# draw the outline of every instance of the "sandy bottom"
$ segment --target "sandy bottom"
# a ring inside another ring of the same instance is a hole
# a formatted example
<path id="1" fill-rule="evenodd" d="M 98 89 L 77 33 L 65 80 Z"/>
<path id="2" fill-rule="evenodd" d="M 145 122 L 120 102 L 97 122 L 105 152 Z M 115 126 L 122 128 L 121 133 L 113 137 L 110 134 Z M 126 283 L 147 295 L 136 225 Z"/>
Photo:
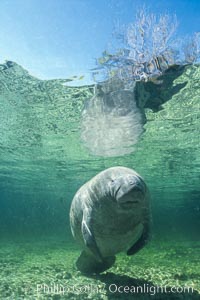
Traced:
<path id="1" fill-rule="evenodd" d="M 188 299 L 200 299 L 200 242 L 194 241 L 175 241 L 165 242 L 158 240 L 153 240 L 148 246 L 133 257 L 129 257 L 123 254 L 118 255 L 116 263 L 110 270 L 99 275 L 88 278 L 82 275 L 75 267 L 75 262 L 80 252 L 74 243 L 51 238 L 52 239 L 32 240 L 3 240 L 0 245 L 0 299 L 10 299 L 14 300 L 23 299 L 111 299 Z"/>

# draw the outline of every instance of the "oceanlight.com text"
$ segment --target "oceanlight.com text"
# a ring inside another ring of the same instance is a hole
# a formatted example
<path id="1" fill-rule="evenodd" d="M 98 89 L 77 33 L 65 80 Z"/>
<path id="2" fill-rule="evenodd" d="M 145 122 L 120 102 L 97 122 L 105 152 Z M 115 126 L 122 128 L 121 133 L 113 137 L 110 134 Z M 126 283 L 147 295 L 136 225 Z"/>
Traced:
<path id="1" fill-rule="evenodd" d="M 142 294 L 147 294 L 154 295 L 157 293 L 175 293 L 179 294 L 184 293 L 193 293 L 193 288 L 191 287 L 183 286 L 185 287 L 177 286 L 170 286 L 172 287 L 166 286 L 154 286 L 147 284 L 137 286 L 119 285 L 114 284 L 110 284 L 109 287 L 109 292 L 114 294 L 115 293 L 123 293 Z"/>
<path id="2" fill-rule="evenodd" d="M 122 294 L 147 294 L 151 295 L 160 294 L 168 294 L 173 293 L 171 294 L 193 293 L 193 287 L 183 286 L 154 286 L 147 284 L 137 286 L 129 285 L 118 285 L 114 283 L 108 285 L 104 284 L 98 285 L 93 284 L 83 285 L 78 284 L 72 285 L 57 284 L 53 283 L 51 284 L 47 284 L 41 283 L 43 284 L 37 284 L 36 290 L 37 294 L 60 295 L 66 295 L 70 293 L 81 294 L 97 294 L 101 293 Z"/>

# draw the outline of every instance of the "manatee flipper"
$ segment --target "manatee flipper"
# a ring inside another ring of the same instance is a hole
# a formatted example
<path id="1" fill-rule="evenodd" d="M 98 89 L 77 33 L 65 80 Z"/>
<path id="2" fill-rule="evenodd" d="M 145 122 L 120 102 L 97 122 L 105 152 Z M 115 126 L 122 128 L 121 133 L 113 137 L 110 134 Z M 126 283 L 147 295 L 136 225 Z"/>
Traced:
<path id="1" fill-rule="evenodd" d="M 92 232 L 91 225 L 91 217 L 88 216 L 88 214 L 84 214 L 82 222 L 82 227 L 81 227 L 83 239 L 85 244 L 89 249 L 95 257 L 98 262 L 99 260 L 100 264 L 103 260 L 102 256 L 100 252 L 96 243 L 95 237 L 94 236 Z"/>
<path id="2" fill-rule="evenodd" d="M 149 231 L 149 227 L 146 227 L 143 231 L 143 232 L 141 236 L 137 241 L 138 242 L 134 243 L 129 249 L 128 248 L 127 255 L 132 255 L 136 253 L 144 247 L 148 242 L 150 238 Z"/>
<path id="3" fill-rule="evenodd" d="M 80 271 L 84 274 L 90 275 L 94 274 L 98 274 L 108 269 L 114 264 L 115 260 L 115 256 L 112 256 L 103 258 L 102 262 L 97 261 L 94 256 L 93 256 L 89 254 L 85 251 L 82 251 L 82 252 L 77 261 L 76 260 L 76 265 L 79 271 Z"/>

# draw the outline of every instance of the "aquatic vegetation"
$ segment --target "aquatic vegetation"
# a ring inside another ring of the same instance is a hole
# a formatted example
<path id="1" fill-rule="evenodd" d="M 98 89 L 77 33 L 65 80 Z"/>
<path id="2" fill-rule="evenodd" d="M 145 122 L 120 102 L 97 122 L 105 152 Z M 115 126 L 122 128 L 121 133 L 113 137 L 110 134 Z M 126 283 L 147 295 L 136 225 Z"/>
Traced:
<path id="1" fill-rule="evenodd" d="M 64 299 L 68 300 L 83 299 L 94 299 L 98 300 L 105 299 L 135 299 L 148 300 L 152 299 L 174 300 L 178 299 L 193 300 L 199 299 L 200 288 L 199 279 L 200 274 L 198 264 L 192 259 L 195 258 L 197 262 L 199 258 L 199 242 L 182 243 L 175 240 L 167 241 L 154 240 L 150 245 L 135 256 L 125 259 L 123 255 L 120 255 L 117 260 L 117 265 L 113 266 L 110 271 L 96 276 L 86 277 L 80 274 L 74 267 L 74 262 L 78 253 L 78 249 L 73 246 L 70 242 L 61 240 L 58 237 L 51 241 L 43 239 L 37 241 L 31 240 L 12 241 L 12 243 L 5 240 L 0 246 L 0 269 L 1 273 L 0 284 L 0 291 L 1 299 Z M 114 292 L 116 286 L 122 288 L 127 286 L 131 288 L 132 292 L 127 293 L 118 291 Z M 181 256 L 177 260 L 177 256 L 172 254 L 180 249 L 184 250 Z M 179 288 L 178 292 L 170 293 L 171 286 Z M 141 287 L 149 287 L 148 291 L 142 292 Z M 166 292 L 162 292 L 161 288 L 166 286 Z M 183 287 L 187 287 L 184 293 Z M 160 287 L 159 291 L 155 287 Z"/>

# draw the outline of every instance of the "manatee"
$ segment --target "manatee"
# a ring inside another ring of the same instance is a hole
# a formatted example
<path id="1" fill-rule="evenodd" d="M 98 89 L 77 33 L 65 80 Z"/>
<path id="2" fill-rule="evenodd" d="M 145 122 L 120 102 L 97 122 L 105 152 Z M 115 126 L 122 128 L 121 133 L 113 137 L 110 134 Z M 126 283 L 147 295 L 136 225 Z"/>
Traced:
<path id="1" fill-rule="evenodd" d="M 76 193 L 72 201 L 70 212 L 70 222 L 72 234 L 74 238 L 82 248 L 82 252 L 76 263 L 77 268 L 84 274 L 89 275 L 100 273 L 110 268 L 115 263 L 115 255 L 120 252 L 126 251 L 127 255 L 133 255 L 146 245 L 150 238 L 150 232 L 151 216 L 149 200 L 149 191 L 143 179 L 134 170 L 125 167 L 117 166 L 102 171 L 81 187 Z"/>

